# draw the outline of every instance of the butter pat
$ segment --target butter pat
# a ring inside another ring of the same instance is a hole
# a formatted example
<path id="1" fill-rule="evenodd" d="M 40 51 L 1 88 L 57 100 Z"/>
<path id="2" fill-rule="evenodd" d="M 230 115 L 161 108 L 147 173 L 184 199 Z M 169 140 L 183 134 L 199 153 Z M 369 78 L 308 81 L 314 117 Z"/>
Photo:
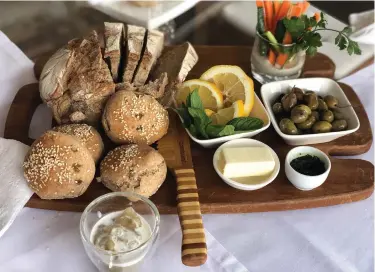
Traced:
<path id="1" fill-rule="evenodd" d="M 254 176 L 263 176 L 269 174 L 274 170 L 275 166 L 275 162 L 271 152 L 269 148 L 263 147 L 224 147 L 222 151 L 220 162 L 222 170 L 223 175 L 228 178 L 236 178 Z"/>

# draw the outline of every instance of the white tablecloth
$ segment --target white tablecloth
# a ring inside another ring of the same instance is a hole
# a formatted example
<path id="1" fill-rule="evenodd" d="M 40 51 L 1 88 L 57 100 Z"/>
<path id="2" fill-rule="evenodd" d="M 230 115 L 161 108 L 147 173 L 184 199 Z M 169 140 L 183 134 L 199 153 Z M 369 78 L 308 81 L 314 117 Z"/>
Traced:
<path id="1" fill-rule="evenodd" d="M 180 259 L 180 250 L 181 234 L 177 215 L 161 216 L 161 231 L 154 255 L 146 260 L 143 271 L 159 271 L 168 272 L 189 271 L 238 272 L 291 272 L 295 271 L 338 272 L 374 272 L 374 213 L 373 197 L 359 202 L 336 206 L 306 210 L 245 214 L 203 215 L 207 236 L 209 257 L 206 264 L 197 268 L 189 268 L 182 265 Z M 24 208 L 14 223 L 0 240 L 0 272 L 11 272 L 32 271 L 41 272 L 89 272 L 96 270 L 86 256 L 79 235 L 79 225 L 80 213 L 61 212 Z M 0 135 L 2 135 L 6 113 L 14 95 L 20 86 L 35 80 L 32 76 L 32 63 L 0 31 Z M 374 121 L 374 65 L 342 80 L 354 87 L 366 109 L 371 121 Z M 48 124 L 45 110 L 42 107 L 33 123 L 31 134 L 35 136 L 43 130 Z M 373 149 L 368 153 L 359 157 L 373 161 Z"/>

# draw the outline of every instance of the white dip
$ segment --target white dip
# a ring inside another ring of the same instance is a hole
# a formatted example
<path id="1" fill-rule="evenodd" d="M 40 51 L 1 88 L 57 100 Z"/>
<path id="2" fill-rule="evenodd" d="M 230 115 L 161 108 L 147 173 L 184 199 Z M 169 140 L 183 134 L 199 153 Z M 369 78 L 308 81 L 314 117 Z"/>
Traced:
<path id="1" fill-rule="evenodd" d="M 133 208 L 129 207 L 122 211 L 110 213 L 102 217 L 94 226 L 92 230 L 90 240 L 98 248 L 116 253 L 130 251 L 137 248 L 149 239 L 151 235 L 151 229 L 147 221 L 141 216 L 135 212 Z"/>

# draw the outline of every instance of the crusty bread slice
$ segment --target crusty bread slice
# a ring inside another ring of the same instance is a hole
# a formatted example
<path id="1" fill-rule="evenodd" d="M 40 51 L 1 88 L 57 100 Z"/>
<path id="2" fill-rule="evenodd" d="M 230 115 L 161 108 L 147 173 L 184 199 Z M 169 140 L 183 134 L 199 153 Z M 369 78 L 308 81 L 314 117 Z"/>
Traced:
<path id="1" fill-rule="evenodd" d="M 141 58 L 142 50 L 144 43 L 146 33 L 146 29 L 142 27 L 131 25 L 127 25 L 126 32 L 126 40 L 125 38 L 126 43 L 125 48 L 126 46 L 126 60 L 124 63 L 124 69 L 123 82 L 132 82 L 133 77 L 139 61 Z"/>
<path id="2" fill-rule="evenodd" d="M 157 79 L 153 81 L 151 81 L 144 85 L 139 87 L 135 87 L 132 83 L 125 82 L 121 83 L 117 83 L 115 88 L 116 92 L 122 90 L 131 91 L 150 95 L 157 99 L 163 96 L 165 91 L 165 89 L 168 83 L 168 77 L 167 73 L 162 73 L 160 77 L 160 78 Z"/>
<path id="3" fill-rule="evenodd" d="M 155 68 L 150 75 L 150 79 L 153 80 L 160 78 L 163 73 L 168 73 L 168 85 L 166 86 L 164 95 L 158 100 L 163 106 L 168 107 L 174 102 L 174 96 L 176 91 L 181 83 L 183 82 L 190 71 L 198 61 L 198 56 L 194 48 L 190 43 L 186 42 L 186 43 L 163 52 L 161 56 L 158 60 Z"/>
<path id="4" fill-rule="evenodd" d="M 164 35 L 162 32 L 155 30 L 148 30 L 147 33 L 147 38 L 145 48 L 141 60 L 138 65 L 133 81 L 134 86 L 143 86 L 146 82 L 152 67 L 155 65 L 157 59 L 160 55 L 162 51 L 164 44 Z"/>
<path id="5" fill-rule="evenodd" d="M 121 56 L 121 50 L 123 38 L 123 33 L 124 33 L 123 29 L 124 27 L 123 23 L 115 23 L 105 22 L 104 25 L 105 50 L 104 57 L 110 69 L 114 82 L 119 82 L 119 72 Z"/>

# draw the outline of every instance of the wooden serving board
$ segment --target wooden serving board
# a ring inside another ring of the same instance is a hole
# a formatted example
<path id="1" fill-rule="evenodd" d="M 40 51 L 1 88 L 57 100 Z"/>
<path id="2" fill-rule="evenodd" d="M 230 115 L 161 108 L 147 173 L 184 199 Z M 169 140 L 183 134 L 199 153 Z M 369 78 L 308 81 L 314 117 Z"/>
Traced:
<path id="1" fill-rule="evenodd" d="M 301 191 L 297 189 L 287 180 L 284 170 L 284 160 L 287 153 L 292 147 L 287 145 L 271 127 L 254 138 L 272 147 L 280 158 L 281 168 L 278 177 L 269 185 L 259 190 L 253 191 L 243 191 L 232 188 L 223 182 L 216 173 L 211 163 L 215 149 L 206 149 L 192 142 L 191 146 L 199 193 L 200 197 L 201 209 L 203 213 L 238 213 L 272 211 L 309 208 L 341 204 L 365 199 L 372 194 L 374 186 L 374 167 L 372 163 L 363 160 L 331 158 L 332 168 L 327 181 L 321 186 L 311 191 Z M 330 155 L 353 155 L 362 154 L 368 151 L 372 143 L 372 132 L 367 115 L 359 99 L 351 87 L 340 83 L 341 86 L 354 107 L 360 121 L 361 126 L 357 132 L 328 143 L 313 145 Z M 8 115 L 5 131 L 5 137 L 18 140 L 27 144 L 31 144 L 33 140 L 28 138 L 28 130 L 34 110 L 41 103 L 37 84 L 31 84 L 20 89 L 14 100 Z M 205 70 L 213 65 L 220 64 L 239 65 L 250 75 L 250 59 L 251 47 L 219 47 L 195 46 L 200 59 L 188 77 L 193 78 L 199 77 Z M 66 211 L 82 211 L 94 199 L 110 191 L 100 183 L 93 181 L 88 190 L 81 196 L 75 199 L 55 200 L 43 200 L 34 195 L 27 204 L 28 207 Z M 176 213 L 176 187 L 174 178 L 169 173 L 167 179 L 155 195 L 150 197 L 162 214 Z M 333 62 L 326 56 L 319 54 L 315 57 L 307 60 L 303 76 L 318 76 L 333 77 L 335 68 Z M 39 75 L 43 62 L 38 62 L 35 68 L 35 74 Z M 260 85 L 256 84 L 256 90 L 259 96 Z"/>

